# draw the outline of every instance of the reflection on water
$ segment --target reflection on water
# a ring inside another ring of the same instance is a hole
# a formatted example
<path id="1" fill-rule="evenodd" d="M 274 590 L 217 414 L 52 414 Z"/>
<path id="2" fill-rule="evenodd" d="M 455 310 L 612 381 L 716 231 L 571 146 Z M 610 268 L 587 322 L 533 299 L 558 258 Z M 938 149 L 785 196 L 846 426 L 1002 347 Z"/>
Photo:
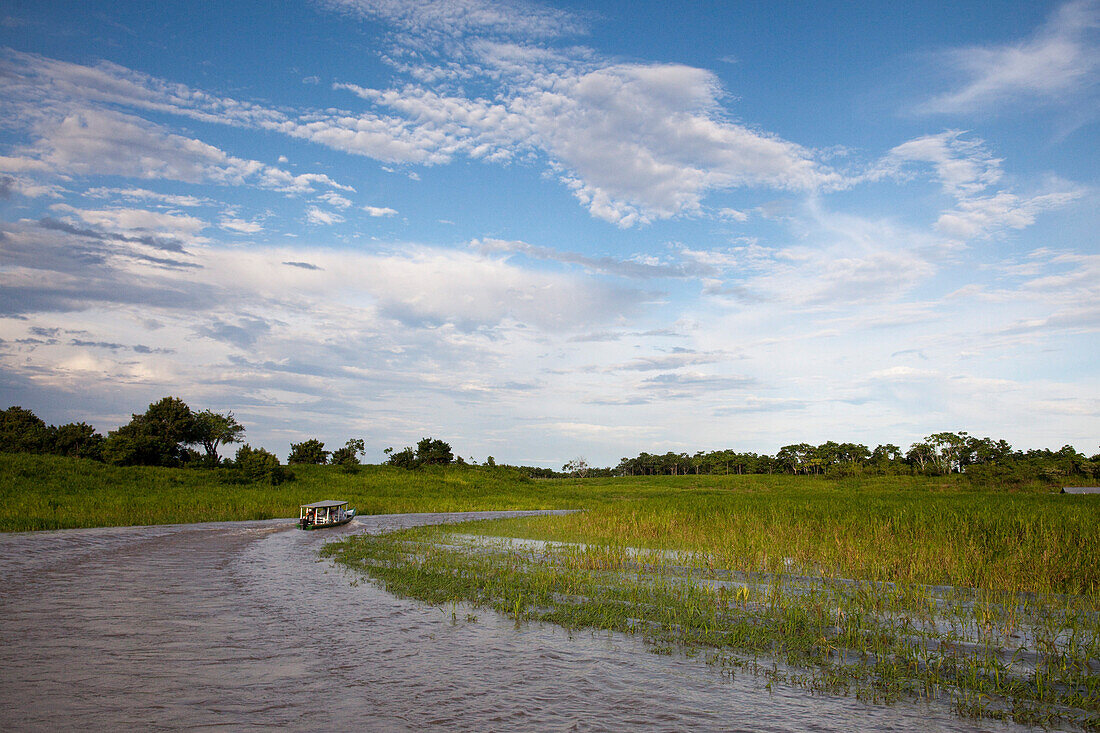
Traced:
<path id="1" fill-rule="evenodd" d="M 366 516 L 338 529 L 314 532 L 294 531 L 291 520 L 0 535 L 0 567 L 5 583 L 0 596 L 0 730 L 24 730 L 277 726 L 293 729 L 356 730 L 663 730 L 830 731 L 1024 730 L 1004 723 L 959 721 L 946 708 L 907 703 L 884 707 L 787 688 L 763 689 L 763 681 L 741 673 L 732 680 L 700 660 L 649 654 L 639 640 L 615 634 L 572 633 L 550 626 L 521 626 L 482 610 L 429 608 L 393 597 L 316 556 L 322 542 L 350 534 L 507 513 Z"/>

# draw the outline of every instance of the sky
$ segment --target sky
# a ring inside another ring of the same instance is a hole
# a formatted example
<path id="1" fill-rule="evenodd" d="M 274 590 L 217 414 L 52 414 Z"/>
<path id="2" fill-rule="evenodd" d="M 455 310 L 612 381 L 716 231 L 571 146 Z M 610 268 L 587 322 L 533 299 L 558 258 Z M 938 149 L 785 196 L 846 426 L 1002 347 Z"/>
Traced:
<path id="1" fill-rule="evenodd" d="M 772 454 L 785 444 L 831 440 L 907 446 L 934 432 L 962 430 L 1029 448 L 1100 450 L 1100 0 L 1002 2 L 490 2 L 486 0 L 284 0 L 174 3 L 8 0 L 0 10 L 0 402 L 30 409 L 51 424 L 84 420 L 107 432 L 167 394 L 198 408 L 232 412 L 247 427 L 246 441 L 285 456 L 291 443 L 316 436 L 332 448 L 363 437 L 370 463 L 425 436 L 446 440 L 465 459 L 556 467 L 578 456 L 597 466 L 645 452 L 733 449 Z"/>

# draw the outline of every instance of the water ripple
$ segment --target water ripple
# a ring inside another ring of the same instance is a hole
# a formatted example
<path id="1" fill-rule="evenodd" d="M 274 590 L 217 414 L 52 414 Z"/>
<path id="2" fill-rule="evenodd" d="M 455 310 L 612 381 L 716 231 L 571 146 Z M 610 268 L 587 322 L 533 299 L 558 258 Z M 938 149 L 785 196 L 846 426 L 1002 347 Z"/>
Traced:
<path id="1" fill-rule="evenodd" d="M 0 726 L 3 730 L 238 728 L 276 726 L 290 730 L 653 731 L 1007 731 L 1024 729 L 1002 723 L 960 721 L 944 708 L 910 702 L 884 707 L 782 687 L 766 691 L 761 680 L 742 673 L 731 679 L 699 660 L 649 654 L 638 639 L 617 634 L 569 632 L 552 626 L 522 626 L 481 609 L 431 608 L 396 598 L 316 556 L 323 541 L 353 533 L 499 515 L 503 513 L 362 516 L 346 527 L 320 532 L 296 532 L 287 520 L 0 535 L 0 571 L 5 579 L 0 608 L 5 643 L 0 649 Z"/>

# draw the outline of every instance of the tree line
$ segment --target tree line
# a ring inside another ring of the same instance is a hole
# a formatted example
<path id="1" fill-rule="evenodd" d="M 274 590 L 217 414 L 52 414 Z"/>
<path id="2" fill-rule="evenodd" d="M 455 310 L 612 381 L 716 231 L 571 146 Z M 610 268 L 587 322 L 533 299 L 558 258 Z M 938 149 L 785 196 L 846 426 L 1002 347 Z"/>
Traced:
<path id="1" fill-rule="evenodd" d="M 893 444 L 878 445 L 873 450 L 862 444 L 827 441 L 819 445 L 800 443 L 783 446 L 773 455 L 723 450 L 705 452 L 652 454 L 644 452 L 633 458 L 624 457 L 613 471 L 621 475 L 748 474 L 779 473 L 841 477 L 858 474 L 884 475 L 897 474 L 943 475 L 963 473 L 976 480 L 1016 483 L 1036 480 L 1057 481 L 1075 477 L 1100 479 L 1100 454 L 1087 457 L 1068 444 L 1057 451 L 1045 449 L 1014 450 L 1007 441 L 976 437 L 963 431 L 935 433 L 913 444 L 906 451 Z M 575 469 L 570 463 L 563 470 Z"/>
<path id="2" fill-rule="evenodd" d="M 840 477 L 859 474 L 881 475 L 896 474 L 944 475 L 961 473 L 976 481 L 1018 483 L 1039 480 L 1053 482 L 1074 478 L 1100 479 L 1100 454 L 1088 458 L 1068 444 L 1057 451 L 1046 449 L 1015 450 L 1006 441 L 975 437 L 963 431 L 933 433 L 904 450 L 893 444 L 878 445 L 873 449 L 858 443 L 827 441 L 819 445 L 800 443 L 783 446 L 773 455 L 724 450 L 655 454 L 644 452 L 633 458 L 624 457 L 616 467 L 591 468 L 583 457 L 570 460 L 558 471 L 542 467 L 498 465 L 490 455 L 483 467 L 508 469 L 530 478 L 594 477 L 598 476 L 779 473 Z M 269 451 L 243 443 L 245 429 L 231 412 L 223 414 L 207 410 L 192 410 L 183 400 L 168 396 L 150 404 L 144 413 L 133 414 L 130 422 L 103 436 L 85 422 L 50 426 L 29 410 L 16 406 L 0 411 L 0 452 L 42 453 L 91 459 L 114 464 L 221 469 L 227 478 L 278 483 L 294 477 L 287 466 L 326 463 L 354 473 L 366 448 L 363 439 L 350 438 L 343 447 L 330 451 L 315 437 L 292 445 L 286 467 Z M 386 465 L 414 470 L 435 466 L 472 466 L 442 440 L 427 437 L 399 451 L 386 447 Z M 222 458 L 218 452 L 233 444 L 241 444 L 233 458 Z"/>
<path id="3" fill-rule="evenodd" d="M 130 422 L 103 436 L 85 421 L 58 426 L 48 425 L 30 410 L 15 405 L 0 412 L 0 452 L 49 454 L 89 459 L 122 466 L 151 466 L 217 469 L 223 479 L 276 484 L 293 478 L 293 473 L 280 463 L 279 458 L 269 451 L 243 443 L 245 429 L 231 412 L 221 414 L 208 410 L 194 411 L 181 399 L 167 396 L 147 406 L 146 412 L 132 414 Z M 350 471 L 359 466 L 359 456 L 365 452 L 363 439 L 350 439 L 343 448 L 328 452 L 320 441 L 313 439 L 293 445 L 287 464 L 331 463 Z M 219 449 L 241 443 L 233 458 L 219 456 Z"/>

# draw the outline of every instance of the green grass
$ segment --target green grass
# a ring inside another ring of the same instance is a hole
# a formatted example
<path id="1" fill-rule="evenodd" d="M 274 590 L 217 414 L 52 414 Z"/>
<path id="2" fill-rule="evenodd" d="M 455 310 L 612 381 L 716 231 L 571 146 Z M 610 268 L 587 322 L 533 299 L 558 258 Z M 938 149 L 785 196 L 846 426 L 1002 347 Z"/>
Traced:
<path id="1" fill-rule="evenodd" d="M 772 482 L 729 480 L 724 490 L 693 489 L 684 481 L 680 493 L 651 495 L 643 500 L 604 503 L 579 516 L 522 518 L 472 526 L 471 532 L 534 539 L 616 545 L 691 553 L 696 564 L 745 572 L 765 572 L 979 588 L 1002 591 L 1100 595 L 1100 496 L 1071 496 L 1047 493 L 1010 493 L 971 490 L 966 483 L 922 482 L 911 478 L 835 482 L 783 476 Z"/>
<path id="2" fill-rule="evenodd" d="M 264 519 L 297 516 L 299 504 L 327 498 L 346 499 L 363 514 L 545 508 L 581 502 L 585 491 L 575 482 L 532 482 L 506 470 L 441 469 L 418 472 L 379 466 L 365 466 L 352 475 L 331 466 L 294 466 L 295 480 L 276 486 L 225 483 L 208 470 L 110 466 L 88 460 L 21 454 L 0 454 L 0 532 L 86 527 L 140 525 Z M 547 483 L 556 484 L 555 491 L 546 491 Z"/>

